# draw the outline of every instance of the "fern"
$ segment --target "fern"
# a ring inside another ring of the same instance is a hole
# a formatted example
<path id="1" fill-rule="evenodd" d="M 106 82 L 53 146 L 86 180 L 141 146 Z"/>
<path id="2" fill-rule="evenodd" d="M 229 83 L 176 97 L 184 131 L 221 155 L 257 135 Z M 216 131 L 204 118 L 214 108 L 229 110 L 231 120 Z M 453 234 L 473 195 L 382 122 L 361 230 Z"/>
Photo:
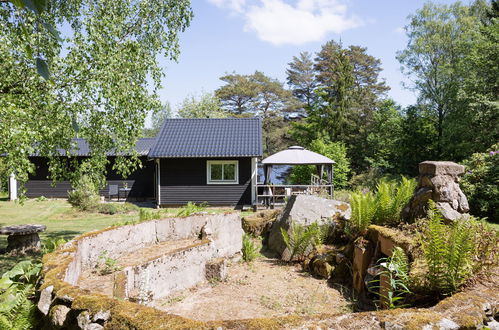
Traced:
<path id="1" fill-rule="evenodd" d="M 322 228 L 316 223 L 313 223 L 307 227 L 293 222 L 292 221 L 290 229 L 290 233 L 281 227 L 280 229 L 282 237 L 286 245 L 290 252 L 290 256 L 289 260 L 293 260 L 297 257 L 302 258 L 306 252 L 307 249 L 312 246 L 314 247 L 322 244 L 327 234 L 327 225 Z"/>
<path id="2" fill-rule="evenodd" d="M 246 234 L 243 235 L 242 246 L 242 257 L 245 262 L 250 262 L 257 258 L 259 255 L 259 246 L 255 245 L 250 235 Z"/>
<path id="3" fill-rule="evenodd" d="M 400 223 L 400 214 L 402 210 L 409 201 L 413 194 L 416 187 L 416 181 L 407 179 L 403 177 L 401 182 L 393 181 L 380 180 L 377 186 L 376 201 L 376 209 L 375 220 L 377 224 L 394 225 Z"/>
<path id="4" fill-rule="evenodd" d="M 471 232 L 470 224 L 463 220 L 459 220 L 448 226 L 444 224 L 440 212 L 437 210 L 434 201 L 429 201 L 430 209 L 428 215 L 428 225 L 426 231 L 420 236 L 425 258 L 428 268 L 428 272 L 427 277 L 433 289 L 438 292 L 444 294 L 455 292 L 459 287 L 471 274 L 472 262 L 473 239 Z"/>
<path id="5" fill-rule="evenodd" d="M 354 239 L 366 231 L 368 226 L 372 223 L 377 207 L 373 194 L 369 192 L 365 193 L 359 192 L 355 192 L 350 195 L 350 202 L 352 210 L 352 214 L 350 220 L 346 223 L 345 232 Z"/>

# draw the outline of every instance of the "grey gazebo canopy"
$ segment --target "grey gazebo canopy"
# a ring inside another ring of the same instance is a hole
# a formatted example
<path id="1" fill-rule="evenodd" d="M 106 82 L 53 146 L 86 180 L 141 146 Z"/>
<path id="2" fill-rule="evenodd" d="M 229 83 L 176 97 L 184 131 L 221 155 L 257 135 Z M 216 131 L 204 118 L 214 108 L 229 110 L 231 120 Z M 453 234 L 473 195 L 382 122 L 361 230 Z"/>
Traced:
<path id="1" fill-rule="evenodd" d="M 332 185 L 333 169 L 333 165 L 335 162 L 329 158 L 306 149 L 300 146 L 292 146 L 287 149 L 276 153 L 262 160 L 262 163 L 264 167 L 265 180 L 264 184 L 270 184 L 270 177 L 273 164 L 274 165 L 316 165 L 321 184 L 323 176 L 325 170 L 328 178 L 328 184 Z"/>

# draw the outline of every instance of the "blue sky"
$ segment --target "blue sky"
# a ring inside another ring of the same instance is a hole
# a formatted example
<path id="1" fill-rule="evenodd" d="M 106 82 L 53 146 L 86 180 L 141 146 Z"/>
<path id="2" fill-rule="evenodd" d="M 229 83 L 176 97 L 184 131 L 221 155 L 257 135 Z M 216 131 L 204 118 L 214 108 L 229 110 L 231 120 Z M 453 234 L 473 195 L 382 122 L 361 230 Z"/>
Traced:
<path id="1" fill-rule="evenodd" d="M 404 106 L 413 103 L 417 97 L 413 92 L 403 88 L 401 82 L 405 80 L 395 56 L 397 51 L 405 47 L 407 39 L 402 28 L 408 23 L 407 16 L 422 6 L 425 1 L 381 0 L 225 0 L 192 0 L 192 6 L 195 16 L 190 27 L 180 36 L 181 54 L 178 63 L 163 61 L 166 73 L 160 96 L 163 101 L 169 101 L 174 108 L 188 95 L 198 94 L 202 91 L 211 92 L 221 85 L 220 76 L 234 71 L 243 74 L 249 74 L 259 70 L 284 82 L 287 63 L 302 51 L 317 52 L 323 43 L 329 40 L 341 40 L 345 46 L 356 45 L 367 47 L 369 54 L 382 60 L 383 75 L 391 89 L 388 95 Z M 454 1 L 434 1 L 440 3 L 451 3 Z"/>

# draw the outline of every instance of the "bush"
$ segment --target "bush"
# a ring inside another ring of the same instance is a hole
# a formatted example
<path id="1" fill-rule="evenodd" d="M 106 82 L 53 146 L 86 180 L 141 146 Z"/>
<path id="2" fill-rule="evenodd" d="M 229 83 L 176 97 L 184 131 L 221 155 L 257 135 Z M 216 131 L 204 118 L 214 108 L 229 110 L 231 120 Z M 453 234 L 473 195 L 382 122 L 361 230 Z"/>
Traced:
<path id="1" fill-rule="evenodd" d="M 286 245 L 290 252 L 290 262 L 296 258 L 303 258 L 308 248 L 317 246 L 323 244 L 326 236 L 329 230 L 329 226 L 323 226 L 322 228 L 315 222 L 308 226 L 300 225 L 292 221 L 289 234 L 282 226 L 280 229 L 282 237 Z"/>
<path id="2" fill-rule="evenodd" d="M 247 234 L 244 234 L 242 244 L 243 242 L 242 249 L 242 257 L 245 262 L 250 262 L 257 258 L 259 256 L 259 252 L 258 252 L 260 247 L 255 244 L 251 236 Z"/>
<path id="3" fill-rule="evenodd" d="M 80 179 L 75 185 L 74 190 L 68 192 L 68 202 L 74 207 L 82 211 L 92 211 L 97 209 L 100 201 L 100 196 L 99 198 L 97 187 L 94 183 L 89 176 L 84 175 Z"/>
<path id="4" fill-rule="evenodd" d="M 372 222 L 374 218 L 376 211 L 376 201 L 374 195 L 370 192 L 363 193 L 359 191 L 350 194 L 350 203 L 352 210 L 352 214 L 350 220 L 346 222 L 345 227 L 345 233 L 351 237 L 351 238 L 355 238 L 366 233 L 367 228 Z"/>
<path id="5" fill-rule="evenodd" d="M 487 153 L 476 153 L 462 163 L 466 166 L 466 171 L 461 182 L 461 186 L 469 201 L 470 209 L 470 213 L 478 217 L 487 217 L 489 221 L 499 223 L 499 144 L 495 144 Z"/>
<path id="6" fill-rule="evenodd" d="M 39 280 L 42 267 L 42 263 L 36 263 L 26 260 L 18 263 L 9 271 L 3 274 L 0 280 L 0 329 L 31 329 L 36 328 L 39 321 L 35 305 L 32 301 L 35 294 L 35 287 Z"/>

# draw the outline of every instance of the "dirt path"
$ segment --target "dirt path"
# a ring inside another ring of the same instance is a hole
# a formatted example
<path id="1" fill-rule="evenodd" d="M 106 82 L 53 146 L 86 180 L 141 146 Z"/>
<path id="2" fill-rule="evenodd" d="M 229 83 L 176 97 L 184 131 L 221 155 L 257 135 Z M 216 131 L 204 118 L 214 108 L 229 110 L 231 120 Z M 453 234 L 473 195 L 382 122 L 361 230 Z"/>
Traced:
<path id="1" fill-rule="evenodd" d="M 155 307 L 177 315 L 199 320 L 221 320 L 279 316 L 291 314 L 300 314 L 331 313 L 345 311 L 347 303 L 338 291 L 328 286 L 327 281 L 316 279 L 301 271 L 294 266 L 282 263 L 277 260 L 263 257 L 250 264 L 244 263 L 234 263 L 229 266 L 229 276 L 227 280 L 222 282 L 202 284 L 192 289 L 183 291 L 172 296 L 154 302 Z"/>

